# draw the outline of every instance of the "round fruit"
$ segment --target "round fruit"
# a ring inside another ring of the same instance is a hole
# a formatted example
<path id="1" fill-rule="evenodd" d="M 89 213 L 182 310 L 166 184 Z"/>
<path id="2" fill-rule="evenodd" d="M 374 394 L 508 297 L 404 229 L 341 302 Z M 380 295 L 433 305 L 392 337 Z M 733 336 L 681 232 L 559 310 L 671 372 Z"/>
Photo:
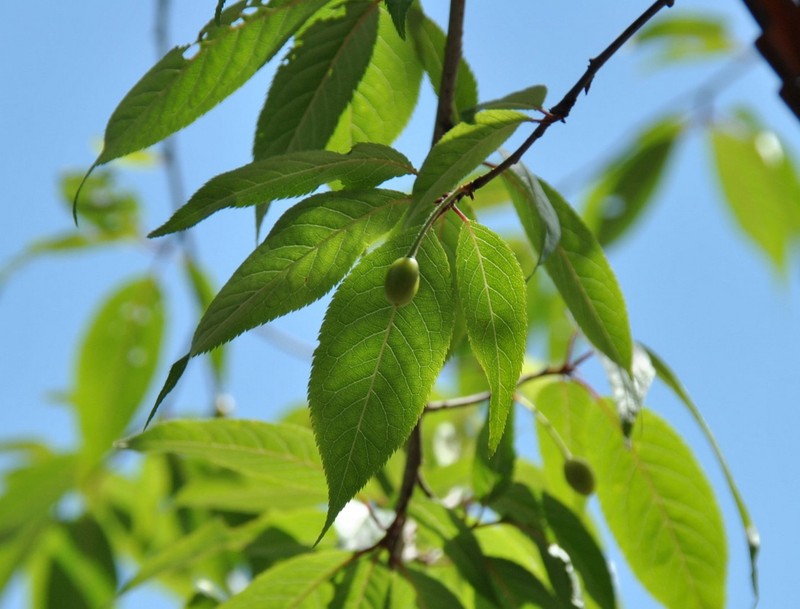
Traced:
<path id="1" fill-rule="evenodd" d="M 395 260 L 390 267 L 387 273 L 385 283 L 385 292 L 387 300 L 394 305 L 401 306 L 408 304 L 415 296 L 419 288 L 420 280 L 419 266 L 416 258 L 402 257 Z"/>
<path id="2" fill-rule="evenodd" d="M 578 457 L 573 457 L 566 460 L 564 464 L 564 475 L 569 485 L 577 492 L 584 495 L 590 495 L 594 492 L 595 486 L 595 478 L 593 470 L 591 466 L 585 459 Z"/>

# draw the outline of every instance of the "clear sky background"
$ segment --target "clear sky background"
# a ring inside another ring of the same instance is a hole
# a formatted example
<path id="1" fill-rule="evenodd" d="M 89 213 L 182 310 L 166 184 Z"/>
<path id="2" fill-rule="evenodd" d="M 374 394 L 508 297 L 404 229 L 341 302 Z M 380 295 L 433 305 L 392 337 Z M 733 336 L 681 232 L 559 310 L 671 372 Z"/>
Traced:
<path id="1" fill-rule="evenodd" d="M 738 232 L 712 174 L 708 143 L 699 128 L 683 140 L 656 202 L 632 234 L 608 253 L 627 300 L 634 336 L 659 352 L 680 376 L 714 430 L 762 533 L 761 576 L 763 609 L 800 606 L 800 592 L 793 576 L 800 539 L 800 492 L 797 481 L 800 375 L 797 352 L 800 335 L 798 258 L 795 251 L 786 277 L 777 277 L 762 254 Z M 6 3 L 0 49 L 0 173 L 3 203 L 0 261 L 6 261 L 34 239 L 71 229 L 71 217 L 57 195 L 61 171 L 87 167 L 94 159 L 107 118 L 121 98 L 157 58 L 153 40 L 154 2 L 84 2 Z M 72 254 L 35 262 L 21 270 L 0 293 L 0 438 L 34 436 L 68 449 L 76 435 L 69 412 L 47 400 L 47 392 L 70 388 L 73 356 L 85 326 L 101 297 L 127 278 L 151 269 L 152 248 L 121 246 L 98 253 Z M 644 0 L 549 2 L 472 0 L 467 3 L 465 54 L 477 76 L 482 101 L 534 84 L 547 84 L 553 104 L 582 72 L 589 57 L 597 53 L 649 3 Z M 721 69 L 718 62 L 697 63 L 686 69 L 650 70 L 644 54 L 627 49 L 599 74 L 588 97 L 580 99 L 566 125 L 555 125 L 525 158 L 527 164 L 579 206 L 582 188 L 603 155 L 618 149 L 648 120 L 667 110 L 684 111 L 691 104 L 673 101 Z M 273 72 L 270 66 L 219 107 L 176 136 L 187 196 L 214 175 L 248 162 L 255 120 Z M 310 358 L 292 356 L 253 332 L 236 341 L 231 350 L 229 391 L 236 401 L 236 416 L 267 419 L 304 400 Z M 682 433 L 704 466 L 721 502 L 729 539 L 728 607 L 751 607 L 747 553 L 736 512 L 711 452 L 687 415 L 666 391 L 655 389 L 648 402 Z M 745 75 L 718 97 L 712 118 L 741 103 L 753 107 L 795 153 L 800 152 L 800 124 L 777 97 L 778 80 L 764 63 L 755 59 Z M 254 246 L 251 212 L 240 210 L 217 214 L 197 230 L 201 258 L 220 286 Z M 183 354 L 192 329 L 192 311 L 182 278 L 167 266 L 159 271 L 169 289 L 168 333 L 159 384 L 170 362 Z M 141 194 L 144 226 L 151 230 L 168 218 L 171 202 L 162 168 L 123 170 L 122 183 Z M 169 36 L 174 44 L 190 42 L 214 10 L 214 1 L 174 0 Z M 418 116 L 395 146 L 419 166 L 429 146 L 433 117 L 432 93 L 425 83 Z M 746 45 L 758 32 L 743 3 L 677 0 L 675 10 L 708 10 L 724 16 L 735 37 Z M 171 402 L 176 412 L 208 412 L 208 383 L 201 363 L 194 363 Z M 273 325 L 313 348 L 327 299 Z M 626 607 L 642 609 L 659 606 L 639 587 L 612 548 Z M 1 609 L 22 607 L 24 597 L 19 584 L 0 598 Z M 446 23 L 447 1 L 429 0 L 423 6 L 439 23 Z M 123 607 L 158 607 L 151 592 L 128 598 Z M 267 219 L 272 222 L 287 206 L 277 203 Z"/>

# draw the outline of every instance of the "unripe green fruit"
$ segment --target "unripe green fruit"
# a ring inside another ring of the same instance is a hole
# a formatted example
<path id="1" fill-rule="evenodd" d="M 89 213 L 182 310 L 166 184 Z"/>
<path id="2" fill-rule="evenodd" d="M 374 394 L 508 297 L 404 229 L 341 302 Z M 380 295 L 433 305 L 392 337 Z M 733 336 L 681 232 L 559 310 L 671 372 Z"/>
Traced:
<path id="1" fill-rule="evenodd" d="M 387 273 L 385 283 L 385 292 L 387 300 L 394 305 L 401 306 L 408 304 L 415 296 L 419 288 L 420 280 L 419 266 L 416 258 L 402 257 L 395 260 L 390 267 Z"/>
<path id="2" fill-rule="evenodd" d="M 569 485 L 577 492 L 584 495 L 590 495 L 594 492 L 595 486 L 595 478 L 593 470 L 591 466 L 585 459 L 578 457 L 573 457 L 566 460 L 564 464 L 564 475 Z"/>

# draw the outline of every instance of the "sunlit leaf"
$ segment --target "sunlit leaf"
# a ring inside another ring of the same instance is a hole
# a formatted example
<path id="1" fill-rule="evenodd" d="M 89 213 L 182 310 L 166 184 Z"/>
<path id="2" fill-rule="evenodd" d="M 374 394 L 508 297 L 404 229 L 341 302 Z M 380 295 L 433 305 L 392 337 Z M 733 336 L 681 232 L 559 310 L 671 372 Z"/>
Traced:
<path id="1" fill-rule="evenodd" d="M 386 146 L 365 143 L 356 145 L 347 155 L 321 150 L 289 152 L 254 162 L 215 177 L 202 187 L 163 225 L 151 233 L 149 237 L 158 237 L 193 226 L 217 211 L 225 208 L 251 206 L 278 199 L 302 196 L 333 180 L 338 180 L 348 189 L 364 189 L 371 188 L 390 178 L 413 173 L 415 169 L 403 155 Z"/>
<path id="2" fill-rule="evenodd" d="M 691 452 L 676 433 L 661 419 L 648 410 L 642 411 L 632 432 L 629 447 L 612 406 L 605 402 L 602 407 L 591 410 L 592 438 L 590 460 L 596 471 L 598 496 L 606 521 L 633 571 L 653 596 L 670 609 L 720 609 L 725 606 L 726 539 L 722 519 L 712 490 Z"/>
<path id="3" fill-rule="evenodd" d="M 458 242 L 456 264 L 456 280 L 461 308 L 464 314 L 470 344 L 488 379 L 491 392 L 489 412 L 489 455 L 493 454 L 501 440 L 523 362 L 527 336 L 526 301 L 525 281 L 520 267 L 513 253 L 504 240 L 482 225 L 470 222 L 462 228 Z"/>
<path id="4" fill-rule="evenodd" d="M 286 62 L 278 69 L 258 121 L 253 151 L 256 160 L 287 152 L 323 148 L 333 133 L 342 112 L 350 101 L 354 90 L 367 68 L 377 36 L 378 20 L 378 6 L 375 2 L 357 1 L 345 3 L 345 14 L 315 22 L 298 36 Z"/>
<path id="5" fill-rule="evenodd" d="M 394 260 L 407 254 L 415 234 L 408 232 L 366 256 L 339 287 L 327 312 L 320 333 L 320 342 L 314 356 L 309 384 L 309 401 L 315 435 L 321 452 L 329 490 L 328 517 L 323 534 L 341 509 L 404 442 L 419 419 L 433 384 L 444 362 L 453 327 L 453 307 L 449 266 L 445 254 L 435 235 L 427 234 L 417 255 L 421 276 L 419 291 L 409 304 L 398 307 L 387 302 L 384 286 L 387 270 Z"/>
<path id="6" fill-rule="evenodd" d="M 464 120 L 469 121 L 475 113 L 482 110 L 495 109 L 504 109 L 525 111 L 528 110 L 541 110 L 543 106 L 544 100 L 548 89 L 542 85 L 535 85 L 507 95 L 501 98 L 481 103 L 465 112 L 464 113 Z"/>
<path id="7" fill-rule="evenodd" d="M 259 514 L 267 510 L 275 511 L 318 506 L 324 504 L 326 497 L 324 485 L 317 488 L 305 488 L 287 487 L 281 484 L 265 484 L 261 478 L 254 476 L 234 476 L 227 478 L 204 479 L 191 480 L 181 487 L 174 499 L 175 503 L 180 506 L 254 514 Z"/>
<path id="8" fill-rule="evenodd" d="M 143 277 L 126 283 L 107 298 L 95 316 L 84 338 L 77 364 L 75 387 L 71 396 L 77 410 L 84 445 L 83 449 L 89 459 L 98 457 L 107 451 L 125 430 L 144 397 L 156 368 L 161 345 L 164 322 L 163 304 L 159 287 L 152 277 Z"/>
<path id="9" fill-rule="evenodd" d="M 729 35 L 727 26 L 721 18 L 712 14 L 684 12 L 676 15 L 666 15 L 648 25 L 640 31 L 634 39 L 636 45 L 655 50 L 654 60 L 655 64 L 666 64 L 689 59 L 697 59 L 717 55 L 732 50 L 736 45 Z"/>
<path id="10" fill-rule="evenodd" d="M 377 555 L 372 555 L 352 562 L 342 570 L 337 581 L 337 592 L 334 606 L 343 609 L 384 609 L 391 584 L 391 571 L 379 561 Z"/>

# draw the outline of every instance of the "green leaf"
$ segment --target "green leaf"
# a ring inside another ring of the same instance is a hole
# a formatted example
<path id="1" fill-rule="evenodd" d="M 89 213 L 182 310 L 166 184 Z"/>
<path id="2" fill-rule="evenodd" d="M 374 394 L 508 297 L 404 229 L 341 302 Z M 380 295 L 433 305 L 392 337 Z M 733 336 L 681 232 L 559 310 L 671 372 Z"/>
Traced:
<path id="1" fill-rule="evenodd" d="M 609 162 L 602 172 L 600 179 L 588 195 L 584 215 L 587 225 L 591 227 L 602 245 L 608 245 L 628 231 L 645 210 L 662 180 L 671 154 L 683 127 L 677 120 L 669 118 L 657 123 L 638 136 L 630 146 Z"/>
<path id="2" fill-rule="evenodd" d="M 387 602 L 392 581 L 391 571 L 379 562 L 377 555 L 373 554 L 352 562 L 343 569 L 336 584 L 336 597 L 330 606 L 339 609 L 384 609 Z"/>
<path id="3" fill-rule="evenodd" d="M 419 61 L 428 75 L 434 91 L 438 98 L 442 77 L 446 37 L 443 31 L 416 6 L 412 6 L 407 15 L 408 31 Z M 454 100 L 454 120 L 458 121 L 463 110 L 474 107 L 478 102 L 477 83 L 475 77 L 463 56 L 459 63 L 456 78 Z"/>
<path id="4" fill-rule="evenodd" d="M 485 372 L 491 391 L 489 414 L 489 455 L 493 454 L 501 440 L 523 362 L 527 337 L 527 309 L 525 281 L 517 259 L 505 241 L 489 229 L 479 224 L 470 222 L 462 228 L 457 247 L 456 276 L 460 305 L 465 317 L 467 332 L 472 350 Z"/>
<path id="5" fill-rule="evenodd" d="M 704 417 L 672 369 L 654 352 L 648 348 L 644 348 L 647 353 L 659 379 L 665 383 L 685 405 L 705 436 L 713 451 L 723 471 L 727 484 L 736 504 L 744 531 L 749 550 L 751 565 L 751 582 L 754 593 L 757 599 L 759 594 L 757 562 L 757 557 L 760 547 L 760 535 L 756 526 L 751 517 L 721 449 Z"/>
<path id="6" fill-rule="evenodd" d="M 454 609 L 464 609 L 464 605 L 449 588 L 424 570 L 408 565 L 402 573 L 405 581 L 413 590 L 415 596 L 411 598 L 417 602 L 415 606 L 421 609 L 437 609 L 441 608 Z M 398 609 L 405 609 L 410 606 L 406 603 L 399 603 L 391 606 Z M 396 590 L 393 586 L 392 592 L 393 596 L 392 600 L 395 601 Z"/>
<path id="7" fill-rule="evenodd" d="M 191 480 L 184 484 L 175 496 L 175 503 L 180 506 L 240 513 L 259 514 L 265 511 L 287 511 L 293 509 L 318 506 L 325 503 L 326 497 L 324 484 L 317 488 L 289 488 L 281 484 L 265 484 L 262 478 L 249 476 Z"/>
<path id="8" fill-rule="evenodd" d="M 561 229 L 561 238 L 554 252 L 544 264 L 549 275 L 586 338 L 612 361 L 629 372 L 632 362 L 632 339 L 624 300 L 616 279 L 599 243 L 577 214 L 559 194 L 544 182 L 540 182 L 546 195 L 557 213 Z"/>
<path id="9" fill-rule="evenodd" d="M 431 150 L 423 164 L 413 188 L 413 203 L 408 217 L 426 215 L 435 201 L 447 192 L 501 146 L 527 118 L 523 114 L 505 110 L 488 110 L 476 115 L 473 123 L 459 123 L 442 137 Z"/>
<path id="10" fill-rule="evenodd" d="M 164 325 L 164 310 L 159 287 L 153 278 L 146 277 L 125 283 L 104 302 L 94 318 L 83 341 L 77 365 L 75 387 L 72 394 L 72 400 L 76 407 L 83 439 L 83 450 L 89 460 L 97 458 L 106 452 L 125 430 L 147 391 L 157 365 Z"/>
<path id="11" fill-rule="evenodd" d="M 191 355 L 201 353 L 226 342 L 247 330 L 265 323 L 315 301 L 329 291 L 344 275 L 367 247 L 397 224 L 407 208 L 407 195 L 395 191 L 375 190 L 371 191 L 337 191 L 315 195 L 288 210 L 278 221 L 263 243 L 244 261 L 211 304 L 199 323 L 192 342 Z"/>
<path id="12" fill-rule="evenodd" d="M 170 51 L 132 88 L 113 113 L 106 128 L 103 150 L 94 165 L 99 165 L 156 143 L 189 124 L 208 111 L 243 84 L 282 47 L 295 31 L 328 0 L 284 0 L 279 2 L 238 3 L 226 10 L 225 24 L 221 27 L 207 26 L 193 56 L 187 58 L 190 45 L 177 47 Z"/>
<path id="13" fill-rule="evenodd" d="M 470 109 L 464 112 L 464 120 L 469 121 L 475 113 L 482 110 L 495 109 L 502 109 L 526 111 L 527 110 L 541 110 L 547 93 L 547 88 L 543 85 L 535 85 L 507 95 L 501 98 L 481 103 Z"/>
<path id="14" fill-rule="evenodd" d="M 472 479 L 475 496 L 481 503 L 488 504 L 494 498 L 503 494 L 511 486 L 516 456 L 514 445 L 514 411 L 512 407 L 509 411 L 506 427 L 496 451 L 490 455 L 489 446 L 489 441 L 491 418 L 487 419 L 480 431 L 476 445 Z"/>
<path id="15" fill-rule="evenodd" d="M 770 259 L 778 270 L 784 270 L 787 252 L 791 240 L 800 230 L 800 180 L 789 158 L 774 133 L 765 130 L 745 129 L 738 131 L 713 128 L 710 134 L 716 168 L 725 199 L 744 233 L 754 241 Z"/>
<path id="16" fill-rule="evenodd" d="M 548 259 L 555 250 L 561 238 L 561 229 L 558 216 L 553 206 L 541 186 L 538 179 L 523 164 L 517 163 L 499 176 L 505 185 L 527 237 L 538 254 L 537 267 Z"/>
<path id="17" fill-rule="evenodd" d="M 144 428 L 146 429 L 154 417 L 160 405 L 166 397 L 175 387 L 185 371 L 191 356 L 190 354 L 186 354 L 172 364 L 167 377 L 145 422 Z"/>
<path id="18" fill-rule="evenodd" d="M 72 202 L 77 195 L 78 189 L 82 187 L 82 203 L 78 211 L 81 219 L 87 221 L 99 234 L 109 238 L 133 237 L 137 235 L 139 219 L 138 201 L 134 194 L 120 189 L 116 183 L 116 172 L 106 170 L 92 175 L 85 179 L 81 173 L 71 172 L 62 176 L 60 185 L 63 201 Z"/>
<path id="19" fill-rule="evenodd" d="M 487 572 L 502 607 L 512 609 L 559 609 L 564 606 L 556 600 L 538 579 L 529 571 L 517 563 L 501 558 L 488 557 L 485 561 L 485 568 Z"/>
<path id="20" fill-rule="evenodd" d="M 319 493 L 324 487 L 321 465 L 312 434 L 309 430 L 293 425 L 264 423 L 255 421 L 215 419 L 200 421 L 173 421 L 159 424 L 144 432 L 117 443 L 117 447 L 131 449 L 141 452 L 172 453 L 201 460 L 261 479 L 266 483 L 309 493 Z"/>
<path id="21" fill-rule="evenodd" d="M 690 450 L 666 423 L 648 410 L 643 410 L 630 437 L 630 446 L 623 435 L 612 406 L 601 402 L 602 408 L 591 409 L 592 438 L 590 459 L 596 470 L 598 498 L 607 522 L 633 571 L 653 596 L 670 609 L 720 609 L 725 606 L 726 539 L 722 519 L 712 490 Z"/>
<path id="22" fill-rule="evenodd" d="M 376 43 L 369 65 L 353 94 L 352 100 L 339 119 L 339 123 L 327 146 L 330 150 L 347 151 L 357 142 L 371 142 L 390 145 L 405 127 L 412 115 L 417 103 L 422 77 L 422 68 L 411 45 L 403 41 L 398 35 L 386 10 L 381 8 Z"/>
<path id="23" fill-rule="evenodd" d="M 417 255 L 421 276 L 419 291 L 409 304 L 398 308 L 386 300 L 384 285 L 387 270 L 394 260 L 407 254 L 415 235 L 408 232 L 366 256 L 345 280 L 334 295 L 321 329 L 319 345 L 315 352 L 309 384 L 309 401 L 314 431 L 322 457 L 329 489 L 328 516 L 321 537 L 342 508 L 405 441 L 420 417 L 433 384 L 443 365 L 453 328 L 453 306 L 449 265 L 445 254 L 435 235 L 428 233 Z"/>
<path id="24" fill-rule="evenodd" d="M 641 30 L 633 40 L 638 47 L 649 47 L 655 50 L 654 64 L 667 64 L 689 59 L 697 59 L 730 51 L 736 47 L 735 41 L 729 36 L 726 25 L 719 17 L 710 14 L 684 12 L 677 15 L 662 17 Z"/>
<path id="25" fill-rule="evenodd" d="M 406 15 L 414 0 L 386 0 L 386 4 L 397 32 L 402 39 L 405 39 L 405 35 Z"/>
<path id="26" fill-rule="evenodd" d="M 189 256 L 185 256 L 183 266 L 201 315 L 206 311 L 213 300 L 216 292 L 206 272 L 197 264 L 193 258 Z M 222 384 L 225 375 L 226 351 L 221 347 L 211 351 L 209 359 L 211 364 L 211 368 L 217 388 Z"/>
<path id="27" fill-rule="evenodd" d="M 414 173 L 414 168 L 402 154 L 386 146 L 365 143 L 358 144 L 347 154 L 319 150 L 292 152 L 275 156 L 243 166 L 215 177 L 201 188 L 163 225 L 151 233 L 149 237 L 157 237 L 191 227 L 217 211 L 225 208 L 251 206 L 278 199 L 302 196 L 333 180 L 339 180 L 347 189 L 366 189 L 371 188 L 391 178 Z"/>
<path id="28" fill-rule="evenodd" d="M 333 579 L 352 559 L 352 553 L 334 550 L 306 554 L 286 560 L 256 577 L 245 590 L 221 605 L 218 609 L 285 609 L 289 607 L 296 609 L 315 609 L 328 606 L 334 597 Z"/>
<path id="29" fill-rule="evenodd" d="M 298 36 L 286 62 L 279 67 L 258 120 L 253 152 L 256 160 L 287 152 L 323 148 L 333 133 L 342 112 L 348 104 L 369 63 L 377 37 L 378 17 L 378 6 L 375 2 L 353 1 L 344 5 L 346 12 L 340 16 L 315 22 Z"/>

